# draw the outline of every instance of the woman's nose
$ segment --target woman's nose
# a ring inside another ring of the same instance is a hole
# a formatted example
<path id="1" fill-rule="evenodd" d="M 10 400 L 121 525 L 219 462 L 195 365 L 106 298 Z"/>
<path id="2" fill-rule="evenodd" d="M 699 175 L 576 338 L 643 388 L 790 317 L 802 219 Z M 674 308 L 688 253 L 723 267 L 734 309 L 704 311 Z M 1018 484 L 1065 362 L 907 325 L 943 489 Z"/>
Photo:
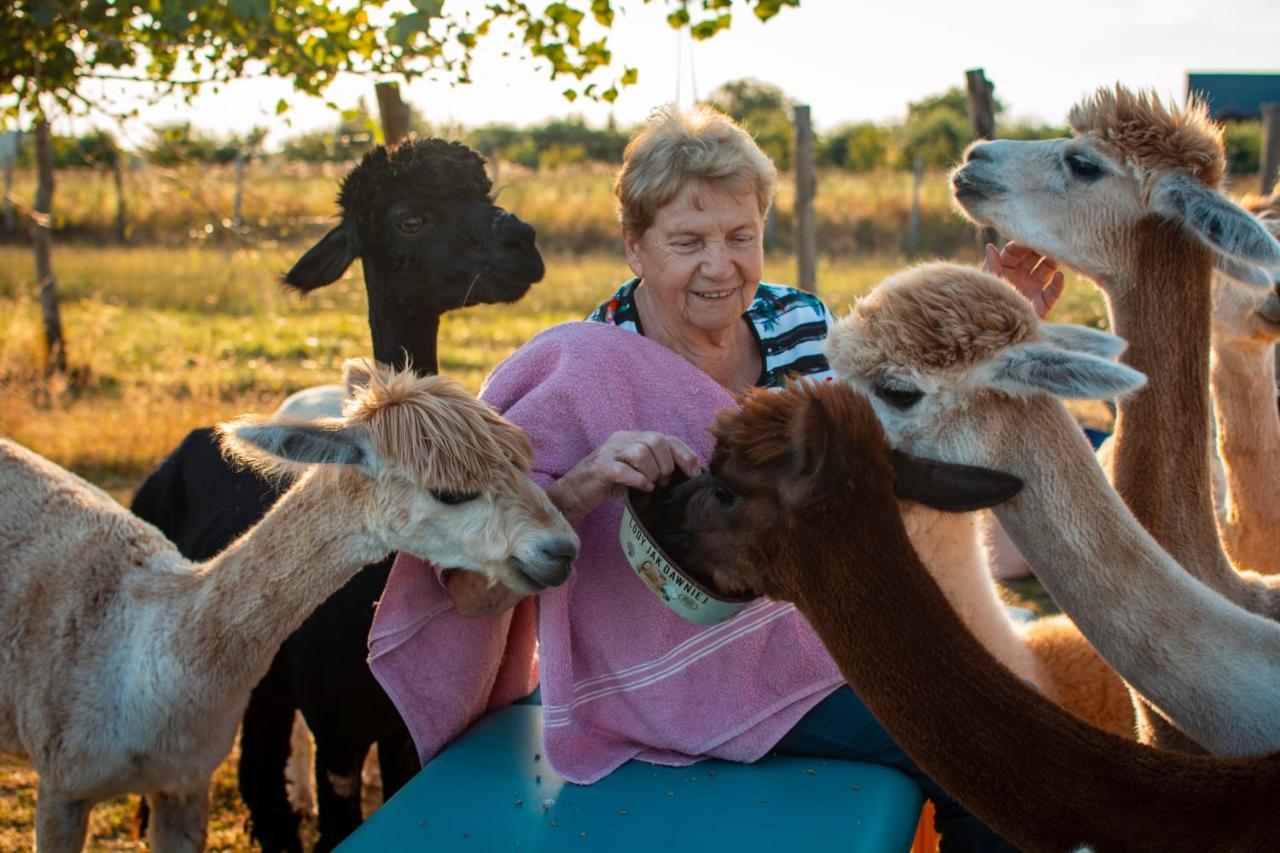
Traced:
<path id="1" fill-rule="evenodd" d="M 705 256 L 703 264 L 703 272 L 705 276 L 717 278 L 726 276 L 732 271 L 733 267 L 727 243 L 720 241 L 713 241 L 706 244 Z"/>

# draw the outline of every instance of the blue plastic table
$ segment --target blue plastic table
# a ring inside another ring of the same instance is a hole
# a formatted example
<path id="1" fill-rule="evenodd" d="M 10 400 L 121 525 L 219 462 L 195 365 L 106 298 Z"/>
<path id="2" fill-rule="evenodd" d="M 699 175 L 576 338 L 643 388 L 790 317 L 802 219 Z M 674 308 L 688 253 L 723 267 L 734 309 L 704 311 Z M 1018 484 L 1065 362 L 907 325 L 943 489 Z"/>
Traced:
<path id="1" fill-rule="evenodd" d="M 541 705 L 512 705 L 489 714 L 422 770 L 339 848 L 342 853 L 463 850 L 596 851 L 714 851 L 723 847 L 737 851 L 908 851 L 922 806 L 922 792 L 906 776 L 886 767 L 843 761 L 771 756 L 751 766 L 711 760 L 683 768 L 661 767 L 633 760 L 593 786 L 580 786 L 564 781 L 541 756 Z"/>

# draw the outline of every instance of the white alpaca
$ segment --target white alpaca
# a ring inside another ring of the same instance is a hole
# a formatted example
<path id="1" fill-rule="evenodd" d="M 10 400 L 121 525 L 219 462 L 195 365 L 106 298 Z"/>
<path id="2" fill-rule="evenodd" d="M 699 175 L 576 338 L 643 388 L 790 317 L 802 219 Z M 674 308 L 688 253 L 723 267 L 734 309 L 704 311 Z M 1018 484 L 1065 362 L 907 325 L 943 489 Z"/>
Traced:
<path id="1" fill-rule="evenodd" d="M 361 567 L 399 549 L 439 564 L 473 570 L 527 594 L 565 580 L 579 544 L 574 532 L 527 475 L 531 452 L 524 435 L 449 379 L 373 371 L 362 363 L 348 363 L 347 380 L 352 392 L 344 418 L 310 424 L 233 423 L 223 428 L 227 450 L 267 470 L 296 473 L 295 484 L 262 521 L 220 555 L 202 564 L 189 563 L 158 533 L 93 486 L 16 444 L 0 440 L 0 749 L 28 757 L 40 775 L 36 820 L 37 847 L 42 851 L 75 851 L 83 847 L 89 810 L 95 802 L 127 792 L 147 792 L 153 805 L 152 838 L 156 850 L 197 850 L 204 846 L 209 775 L 228 752 L 249 694 L 285 637 L 320 603 Z"/>
<path id="2" fill-rule="evenodd" d="M 1280 268 L 1280 243 L 1251 215 L 1218 192 L 1226 168 L 1220 131 L 1200 104 L 1181 110 L 1164 105 L 1152 94 L 1134 94 L 1120 87 L 1100 91 L 1070 111 L 1074 138 L 1032 142 L 1002 141 L 974 145 L 952 178 L 956 203 L 971 217 L 1090 276 L 1105 293 L 1114 331 L 1130 343 L 1124 360 L 1150 378 L 1146 391 L 1120 400 L 1115 436 L 1113 483 L 1137 518 L 1187 571 L 1247 609 L 1280 620 L 1280 580 L 1237 572 L 1221 549 L 1209 473 L 1210 439 L 1209 366 L 1212 274 L 1215 266 L 1239 279 L 1270 287 L 1273 279 L 1265 270 Z"/>
<path id="3" fill-rule="evenodd" d="M 1189 575 L 1145 531 L 1106 482 L 1083 435 L 1055 396 L 1096 398 L 1123 395 L 1143 385 L 1138 372 L 1110 361 L 1123 346 L 1115 336 L 1082 328 L 1039 323 L 1031 307 L 998 278 L 964 267 L 939 263 L 904 272 L 883 283 L 830 332 L 825 350 L 836 374 L 869 397 L 894 447 L 921 456 L 1006 471 L 1025 481 L 1020 495 L 996 509 L 997 516 L 1053 597 L 1118 673 L 1181 731 L 1211 751 L 1223 755 L 1253 755 L 1280 749 L 1280 625 L 1237 606 Z"/>

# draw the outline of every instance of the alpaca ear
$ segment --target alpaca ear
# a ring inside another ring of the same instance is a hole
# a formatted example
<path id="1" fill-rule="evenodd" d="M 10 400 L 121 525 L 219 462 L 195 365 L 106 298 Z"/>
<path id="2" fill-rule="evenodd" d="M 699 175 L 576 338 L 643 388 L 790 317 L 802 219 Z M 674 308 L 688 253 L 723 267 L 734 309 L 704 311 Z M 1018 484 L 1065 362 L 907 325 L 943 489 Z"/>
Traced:
<path id="1" fill-rule="evenodd" d="M 891 453 L 891 460 L 895 473 L 895 493 L 897 497 L 918 502 L 942 511 L 955 513 L 970 512 L 1000 504 L 1015 496 L 1023 486 L 1022 480 L 1010 474 L 980 467 L 947 463 L 913 456 L 894 449 Z"/>
<path id="2" fill-rule="evenodd" d="M 1152 202 L 1155 209 L 1181 221 L 1206 243 L 1217 251 L 1235 260 L 1273 270 L 1280 267 L 1280 243 L 1257 218 L 1207 186 L 1184 174 L 1171 173 L 1160 178 L 1153 187 Z"/>
<path id="3" fill-rule="evenodd" d="M 1120 337 L 1103 331 L 1075 324 L 1055 323 L 1044 323 L 1039 327 L 1043 341 L 1065 350 L 1093 355 L 1110 360 L 1118 358 L 1127 348 L 1127 341 Z"/>
<path id="4" fill-rule="evenodd" d="M 351 399 L 357 391 L 367 388 L 371 382 L 377 368 L 376 363 L 366 358 L 348 359 L 343 363 L 343 383 L 345 390 L 344 398 Z"/>
<path id="5" fill-rule="evenodd" d="M 787 476 L 789 483 L 782 488 L 783 503 L 795 507 L 823 499 L 832 493 L 840 484 L 843 465 L 841 457 L 843 450 L 835 433 L 835 427 L 818 397 L 810 395 L 793 415 L 790 427 L 790 437 L 793 463 L 792 470 Z"/>
<path id="6" fill-rule="evenodd" d="M 1220 254 L 1215 254 L 1215 265 L 1218 271 L 1232 280 L 1240 283 L 1257 287 L 1270 287 L 1277 279 L 1274 273 L 1256 265 L 1238 261 Z"/>
<path id="7" fill-rule="evenodd" d="M 342 421 L 287 423 L 254 421 L 229 422 L 218 427 L 225 453 L 267 474 L 292 473 L 302 467 L 319 464 L 352 465 L 371 475 L 375 473 L 376 459 L 367 430 L 361 425 L 342 425 Z"/>
<path id="8" fill-rule="evenodd" d="M 305 253 L 283 277 L 284 284 L 304 293 L 329 284 L 338 279 L 360 254 L 359 238 L 356 226 L 350 219 L 345 219 Z"/>
<path id="9" fill-rule="evenodd" d="M 1047 393 L 1064 399 L 1111 399 L 1137 390 L 1146 384 L 1146 376 L 1130 367 L 1090 354 L 1065 350 L 1042 344 L 1021 344 L 1005 350 L 987 366 L 987 382 L 992 387 L 1017 396 L 1035 393 Z"/>

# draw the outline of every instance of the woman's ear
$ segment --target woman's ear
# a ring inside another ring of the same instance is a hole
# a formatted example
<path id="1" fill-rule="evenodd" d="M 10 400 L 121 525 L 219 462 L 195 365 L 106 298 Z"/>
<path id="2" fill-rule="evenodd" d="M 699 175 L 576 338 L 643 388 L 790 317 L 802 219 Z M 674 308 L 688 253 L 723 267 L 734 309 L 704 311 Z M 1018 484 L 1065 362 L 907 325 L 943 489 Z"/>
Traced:
<path id="1" fill-rule="evenodd" d="M 627 262 L 634 275 L 638 278 L 643 278 L 643 264 L 639 252 L 639 245 L 642 238 L 634 235 L 625 227 L 622 230 L 622 237 L 625 249 Z"/>

